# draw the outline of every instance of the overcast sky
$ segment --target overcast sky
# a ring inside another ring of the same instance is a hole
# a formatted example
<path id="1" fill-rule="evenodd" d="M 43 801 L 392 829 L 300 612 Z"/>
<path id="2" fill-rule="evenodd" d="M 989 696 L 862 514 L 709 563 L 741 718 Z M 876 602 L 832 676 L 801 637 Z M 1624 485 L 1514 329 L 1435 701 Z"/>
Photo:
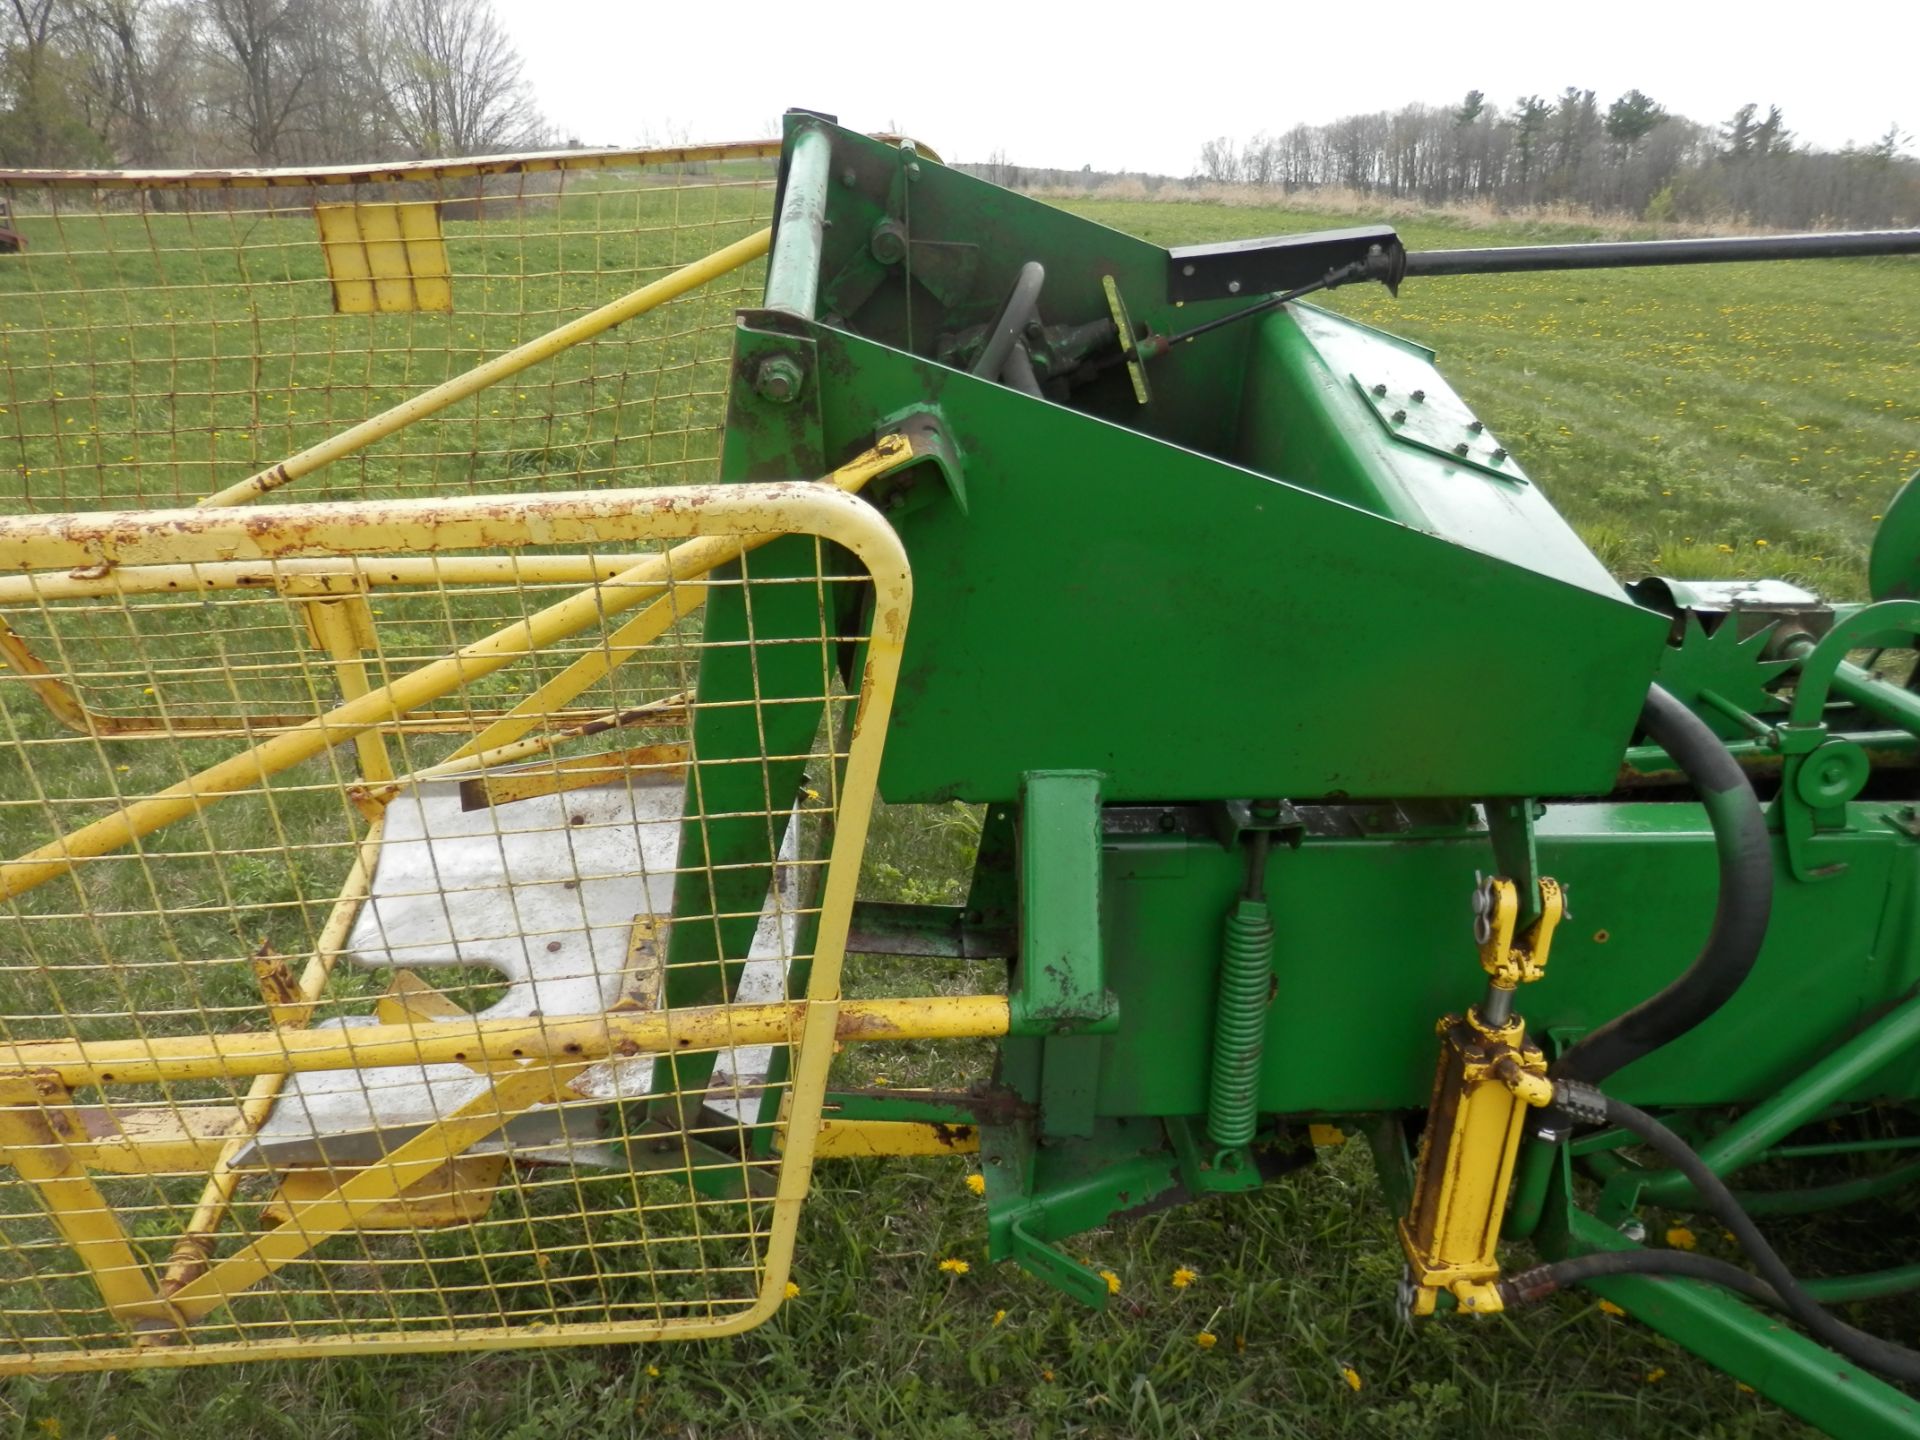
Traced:
<path id="1" fill-rule="evenodd" d="M 1388 0 L 1333 6 L 1227 0 L 1140 7 L 976 0 L 953 6 L 789 0 L 696 5 L 658 0 L 494 0 L 523 55 L 540 103 L 561 134 L 591 144 L 752 138 L 772 133 L 777 114 L 793 105 L 824 111 L 862 130 L 899 128 L 951 160 L 981 161 L 998 148 L 1021 164 L 1189 174 L 1207 137 L 1244 137 L 1418 101 L 1444 104 L 1477 87 L 1504 108 L 1520 93 L 1556 94 L 1569 84 L 1595 90 L 1602 106 L 1633 86 L 1696 121 L 1721 121 L 1743 103 L 1778 104 L 1801 141 L 1827 148 L 1876 140 L 1891 123 L 1920 134 L 1920 0 L 1815 5 L 1767 0 L 1600 0 L 1578 5 L 1509 0 Z"/>

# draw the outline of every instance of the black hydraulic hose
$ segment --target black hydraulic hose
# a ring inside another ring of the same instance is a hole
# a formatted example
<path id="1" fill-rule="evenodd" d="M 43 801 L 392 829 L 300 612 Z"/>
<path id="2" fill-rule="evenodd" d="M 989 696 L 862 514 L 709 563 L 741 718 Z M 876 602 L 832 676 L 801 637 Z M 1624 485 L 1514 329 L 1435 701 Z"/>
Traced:
<path id="1" fill-rule="evenodd" d="M 1907 1384 L 1920 1384 L 1920 1353 L 1864 1332 L 1836 1318 L 1805 1291 L 1742 1208 L 1725 1182 L 1677 1135 L 1650 1114 L 1612 1097 L 1604 1097 L 1606 1123 L 1629 1131 L 1687 1177 L 1708 1208 L 1733 1235 L 1760 1274 L 1757 1279 L 1731 1266 L 1726 1269 L 1745 1278 L 1736 1280 L 1715 1265 L 1696 1266 L 1697 1256 L 1678 1263 L 1671 1252 L 1636 1252 L 1648 1258 L 1608 1262 L 1626 1267 L 1615 1270 L 1596 1269 L 1600 1257 L 1582 1257 L 1539 1268 L 1524 1291 L 1519 1288 L 1520 1275 L 1510 1281 L 1515 1299 L 1524 1300 L 1552 1290 L 1540 1288 L 1560 1272 L 1587 1279 L 1613 1273 L 1689 1273 L 1772 1303 L 1766 1291 L 1816 1338 L 1855 1363 Z M 1582 1265 L 1592 1272 L 1581 1276 Z"/>
<path id="2" fill-rule="evenodd" d="M 1781 1297 L 1760 1278 L 1732 1263 L 1686 1251 L 1633 1249 L 1599 1252 L 1573 1257 L 1517 1273 L 1500 1282 L 1499 1288 L 1507 1304 L 1533 1303 L 1569 1286 L 1625 1276 L 1670 1276 L 1705 1281 L 1734 1291 L 1775 1308 L 1781 1308 Z"/>
<path id="3" fill-rule="evenodd" d="M 1683 1036 L 1716 1012 L 1742 985 L 1755 963 L 1769 923 L 1774 865 L 1761 806 L 1743 769 L 1709 727 L 1661 686 L 1651 686 L 1639 723 L 1649 738 L 1667 752 L 1695 787 L 1706 809 L 1715 838 L 1719 867 L 1718 900 L 1708 941 L 1690 968 L 1657 994 L 1586 1035 L 1555 1061 L 1551 1076 L 1596 1084 L 1628 1064 Z"/>

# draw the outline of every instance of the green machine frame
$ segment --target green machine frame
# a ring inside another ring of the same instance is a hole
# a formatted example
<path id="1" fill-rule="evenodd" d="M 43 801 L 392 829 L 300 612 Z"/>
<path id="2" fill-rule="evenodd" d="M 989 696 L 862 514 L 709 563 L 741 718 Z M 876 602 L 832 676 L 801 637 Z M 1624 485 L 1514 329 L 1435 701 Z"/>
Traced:
<path id="1" fill-rule="evenodd" d="M 1406 1209 L 1434 1083 L 1435 1020 L 1472 998 L 1463 956 L 1484 871 L 1512 880 L 1521 928 L 1540 921 L 1544 876 L 1565 882 L 1571 912 L 1524 1006 L 1549 1057 L 1655 994 L 1694 963 L 1717 897 L 1714 818 L 1636 721 L 1656 680 L 1723 735 L 1764 796 L 1776 882 L 1766 941 L 1743 984 L 1703 1022 L 1609 1078 L 1606 1093 L 1639 1107 L 1680 1113 L 1720 1174 L 1777 1154 L 1797 1129 L 1842 1107 L 1911 1098 L 1920 1079 L 1920 813 L 1911 765 L 1920 698 L 1847 662 L 1859 648 L 1908 644 L 1920 624 L 1907 565 L 1876 555 L 1876 604 L 1837 608 L 1784 586 L 1742 597 L 1669 581 L 1623 589 L 1416 345 L 1301 302 L 1230 321 L 1253 296 L 1169 285 L 1180 257 L 948 168 L 924 152 L 790 114 L 764 308 L 740 313 L 722 468 L 729 481 L 824 473 L 890 431 L 914 432 L 923 459 L 869 488 L 911 556 L 917 599 L 880 785 L 889 803 L 967 802 L 987 807 L 972 894 L 958 908 L 861 906 L 854 948 L 1004 964 L 1014 1023 L 991 1080 L 948 1107 L 848 1095 L 842 1113 L 980 1126 L 992 1253 L 1097 1306 L 1106 1283 L 1056 1244 L 1115 1217 L 1215 1191 L 1252 1191 L 1310 1157 L 1310 1123 L 1366 1135 L 1389 1197 Z M 1837 1435 L 1920 1434 L 1916 1402 L 1748 1302 L 1692 1280 L 1628 1274 L 1595 1287 L 1640 1319 Z M 1675 1172 L 1627 1164 L 1617 1131 L 1566 1137 L 1525 1126 L 1504 1233 L 1552 1258 L 1622 1249 L 1639 1205 L 1686 1198 Z M 672 968 L 684 1002 L 722 995 L 781 838 L 750 822 L 684 837 L 739 894 L 681 894 L 676 913 L 742 918 L 674 926 Z M 742 784 L 762 793 L 761 755 L 805 753 L 819 710 L 773 708 L 793 745 L 702 703 L 699 753 L 742 758 Z M 801 596 L 716 589 L 708 641 L 818 629 Z M 778 665 L 736 672 L 709 658 L 700 699 L 780 698 Z M 1891 515 L 1881 541 L 1920 555 L 1909 507 Z M 753 555 L 756 576 L 812 562 L 773 544 Z"/>

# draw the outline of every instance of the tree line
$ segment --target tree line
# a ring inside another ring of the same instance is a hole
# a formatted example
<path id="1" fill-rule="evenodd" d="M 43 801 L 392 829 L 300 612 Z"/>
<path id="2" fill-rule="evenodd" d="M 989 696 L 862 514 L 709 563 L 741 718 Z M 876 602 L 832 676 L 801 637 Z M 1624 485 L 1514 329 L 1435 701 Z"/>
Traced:
<path id="1" fill-rule="evenodd" d="M 1797 143 L 1778 106 L 1745 105 L 1721 124 L 1704 125 L 1672 112 L 1637 88 L 1602 106 L 1593 90 L 1569 87 L 1553 99 L 1527 94 L 1503 109 L 1473 89 L 1455 106 L 1415 104 L 1237 141 L 1223 136 L 1202 145 L 1195 178 L 1215 183 L 1272 186 L 1291 191 L 1329 187 L 1428 204 L 1485 203 L 1504 208 L 1552 205 L 1663 220 L 1713 221 L 1734 218 L 1761 225 L 1896 224 L 1920 219 L 1920 165 L 1904 153 L 1911 138 L 1894 125 L 1871 145 L 1826 152 Z"/>
<path id="2" fill-rule="evenodd" d="M 44 168 L 330 164 L 503 152 L 546 142 L 546 126 L 523 79 L 521 60 L 487 0 L 0 0 L 0 166 Z"/>

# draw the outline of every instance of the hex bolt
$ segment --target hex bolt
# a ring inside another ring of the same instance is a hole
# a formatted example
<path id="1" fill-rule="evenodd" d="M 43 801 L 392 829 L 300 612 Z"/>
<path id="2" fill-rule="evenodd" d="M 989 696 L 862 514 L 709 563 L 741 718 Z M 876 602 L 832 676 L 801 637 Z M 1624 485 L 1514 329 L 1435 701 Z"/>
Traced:
<path id="1" fill-rule="evenodd" d="M 795 357 L 784 354 L 774 354 L 762 360 L 755 377 L 755 390 L 764 400 L 779 404 L 788 403 L 797 398 L 803 385 L 803 370 Z"/>
<path id="2" fill-rule="evenodd" d="M 1373 386 L 1371 392 L 1376 398 L 1384 398 L 1388 392 L 1387 387 L 1384 383 L 1378 383 Z"/>
<path id="3" fill-rule="evenodd" d="M 1468 428 L 1471 433 L 1478 434 L 1484 430 L 1484 423 L 1476 419 L 1469 423 Z"/>
<path id="4" fill-rule="evenodd" d="M 1196 272 L 1196 268 L 1193 264 L 1189 263 L 1182 266 L 1182 274 L 1187 277 L 1192 277 Z"/>
<path id="5" fill-rule="evenodd" d="M 1492 458 L 1495 463 L 1503 463 L 1508 457 L 1508 451 L 1503 448 L 1496 448 L 1492 453 Z"/>
<path id="6" fill-rule="evenodd" d="M 1411 394 L 1410 398 L 1414 404 L 1423 403 L 1426 397 L 1423 389 L 1415 389 Z"/>
<path id="7" fill-rule="evenodd" d="M 1397 424 L 1404 423 L 1407 418 L 1407 412 L 1403 409 L 1397 409 L 1392 416 L 1392 421 Z"/>
<path id="8" fill-rule="evenodd" d="M 1227 287 L 1229 294 L 1238 294 L 1242 287 L 1240 281 L 1236 279 L 1229 282 Z"/>
<path id="9" fill-rule="evenodd" d="M 1465 457 L 1469 452 L 1469 445 L 1465 442 L 1460 442 L 1454 448 L 1454 452 L 1461 457 Z"/>

